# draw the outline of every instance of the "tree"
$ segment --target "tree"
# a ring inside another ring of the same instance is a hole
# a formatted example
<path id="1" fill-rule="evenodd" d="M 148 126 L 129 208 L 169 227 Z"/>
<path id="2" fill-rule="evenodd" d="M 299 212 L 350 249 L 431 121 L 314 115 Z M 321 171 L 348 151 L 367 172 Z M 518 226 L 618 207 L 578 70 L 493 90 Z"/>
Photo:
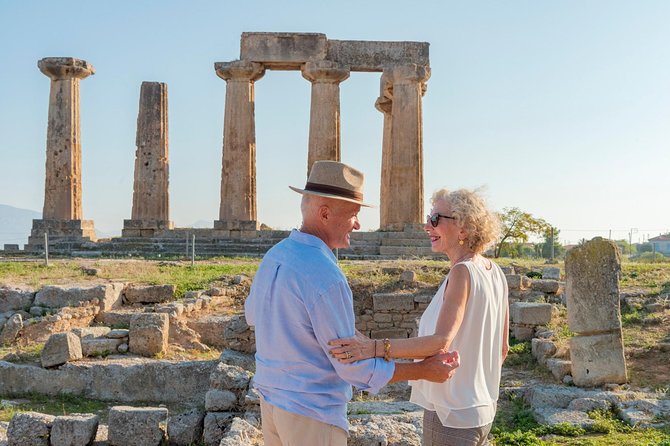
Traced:
<path id="1" fill-rule="evenodd" d="M 494 251 L 494 256 L 498 258 L 504 246 L 511 243 L 526 243 L 531 235 L 543 236 L 550 226 L 544 219 L 534 217 L 529 213 L 521 211 L 519 208 L 513 207 L 511 208 L 504 208 L 502 213 L 499 213 L 502 231 L 501 238 L 497 244 Z"/>
<path id="2" fill-rule="evenodd" d="M 541 245 L 541 255 L 543 258 L 550 259 L 552 252 L 551 254 L 552 240 L 554 249 L 553 252 L 554 258 L 559 258 L 563 255 L 565 251 L 564 247 L 560 244 L 559 239 L 559 232 L 558 228 L 553 227 L 553 235 L 552 232 L 552 227 L 548 225 L 543 235 L 544 241 Z"/>

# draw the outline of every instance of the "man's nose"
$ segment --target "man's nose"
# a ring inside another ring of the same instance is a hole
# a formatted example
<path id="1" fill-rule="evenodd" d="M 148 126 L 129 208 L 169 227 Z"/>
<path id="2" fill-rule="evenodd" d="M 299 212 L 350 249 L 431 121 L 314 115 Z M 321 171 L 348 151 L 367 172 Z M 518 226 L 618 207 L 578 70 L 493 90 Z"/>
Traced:
<path id="1" fill-rule="evenodd" d="M 355 216 L 354 226 L 353 226 L 355 230 L 359 230 L 361 226 L 359 221 L 357 216 L 356 218 Z"/>

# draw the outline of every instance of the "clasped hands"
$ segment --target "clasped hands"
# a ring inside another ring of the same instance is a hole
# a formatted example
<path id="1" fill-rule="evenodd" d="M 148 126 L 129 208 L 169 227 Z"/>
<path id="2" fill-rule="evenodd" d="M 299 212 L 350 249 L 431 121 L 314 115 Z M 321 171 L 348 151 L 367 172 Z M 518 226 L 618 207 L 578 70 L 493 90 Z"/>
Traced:
<path id="1" fill-rule="evenodd" d="M 330 340 L 328 344 L 332 347 L 329 351 L 330 355 L 341 363 L 347 364 L 366 359 L 383 356 L 383 344 L 381 340 L 377 340 L 371 339 L 356 330 L 356 335 L 353 337 Z M 436 355 L 425 358 L 421 362 L 425 367 L 427 373 L 425 379 L 430 381 L 441 382 L 451 378 L 455 370 L 460 364 L 460 359 L 458 351 L 442 351 Z"/>

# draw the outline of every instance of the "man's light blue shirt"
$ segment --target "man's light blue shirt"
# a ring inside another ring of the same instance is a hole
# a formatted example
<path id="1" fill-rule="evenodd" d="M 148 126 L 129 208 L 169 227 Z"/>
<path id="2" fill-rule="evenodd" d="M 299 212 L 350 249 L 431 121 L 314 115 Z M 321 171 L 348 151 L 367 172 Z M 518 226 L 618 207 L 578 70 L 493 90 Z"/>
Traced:
<path id="1" fill-rule="evenodd" d="M 256 370 L 254 385 L 268 403 L 285 410 L 348 430 L 346 406 L 352 395 L 351 386 L 374 393 L 389 382 L 394 372 L 394 363 L 378 358 L 359 361 L 352 364 L 342 364 L 330 356 L 328 342 L 333 339 L 355 336 L 355 326 L 352 293 L 334 255 L 322 240 L 312 235 L 293 230 L 288 238 L 274 246 L 264 257 L 257 272 L 245 305 L 246 322 L 255 327 L 256 345 Z"/>

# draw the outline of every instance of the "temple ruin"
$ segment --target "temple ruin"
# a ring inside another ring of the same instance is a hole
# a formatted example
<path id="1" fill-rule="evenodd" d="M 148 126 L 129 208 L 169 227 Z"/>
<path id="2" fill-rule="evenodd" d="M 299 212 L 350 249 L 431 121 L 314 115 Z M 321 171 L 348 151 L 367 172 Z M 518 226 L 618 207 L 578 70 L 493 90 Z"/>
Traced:
<path id="1" fill-rule="evenodd" d="M 174 251 L 184 252 L 183 245 L 193 234 L 213 254 L 227 254 L 225 247 L 233 239 L 237 244 L 252 241 L 255 253 L 260 254 L 286 235 L 286 231 L 261 231 L 257 213 L 254 84 L 262 79 L 267 70 L 297 70 L 311 85 L 311 103 L 306 173 L 316 160 L 340 160 L 340 84 L 348 79 L 352 71 L 380 73 L 380 95 L 374 106 L 384 114 L 380 206 L 380 231 L 372 236 L 361 235 L 352 238 L 351 255 L 387 256 L 431 254 L 427 242 L 419 230 L 423 220 L 422 100 L 430 74 L 428 43 L 330 40 L 322 33 L 242 33 L 239 60 L 213 63 L 216 75 L 226 81 L 219 216 L 211 229 L 174 228 L 169 213 L 169 177 L 167 103 L 167 84 L 143 81 L 140 93 L 131 219 L 124 219 L 122 237 L 96 243 L 93 221 L 82 219 L 81 198 L 81 145 L 79 135 L 79 81 L 95 72 L 88 62 L 72 58 L 46 58 L 38 62 L 39 69 L 52 79 L 47 142 L 46 181 L 43 219 L 34 221 L 32 233 L 26 250 L 42 251 L 46 232 L 55 252 L 84 248 L 109 252 L 144 243 L 154 248 L 174 244 Z M 382 249 L 390 232 L 407 232 L 404 243 L 390 241 L 386 252 Z"/>

